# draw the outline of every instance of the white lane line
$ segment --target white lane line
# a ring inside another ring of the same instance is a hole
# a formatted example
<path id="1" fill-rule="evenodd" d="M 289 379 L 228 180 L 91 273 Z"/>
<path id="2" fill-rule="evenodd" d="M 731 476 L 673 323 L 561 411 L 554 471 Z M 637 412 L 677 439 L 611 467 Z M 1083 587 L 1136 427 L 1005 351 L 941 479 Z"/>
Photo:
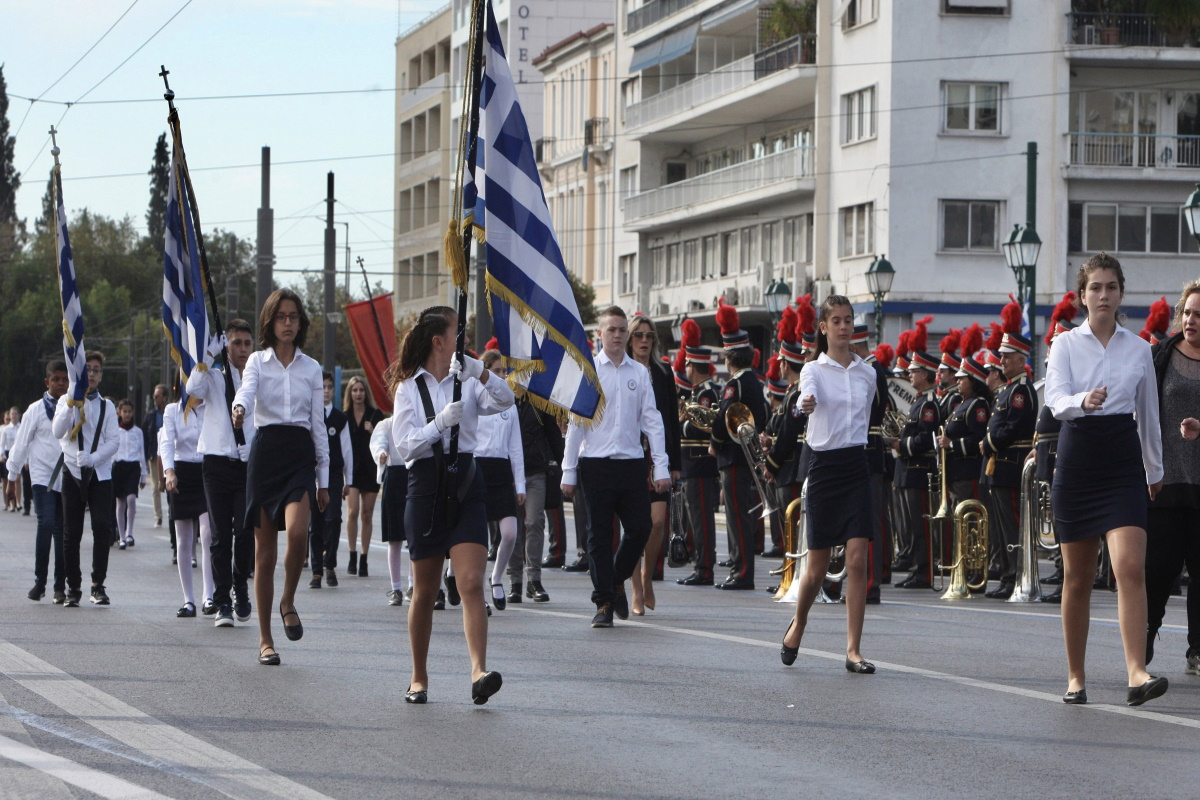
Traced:
<path id="1" fill-rule="evenodd" d="M 964 686 L 1036 699 L 1063 705 L 1059 695 L 916 667 L 870 659 L 878 668 L 905 673 Z M 620 623 L 621 626 L 633 626 L 702 638 L 773 649 L 779 649 L 779 643 L 732 635 L 629 620 Z M 1097 703 L 1090 703 L 1079 708 L 1109 713 L 1196 729 L 1200 729 L 1200 720 L 1174 716 L 1163 713 L 1120 706 Z M 575 613 L 559 612 L 527 607 L 515 607 L 512 609 L 522 613 L 543 614 L 573 619 L 590 620 L 590 616 Z M 833 653 L 801 647 L 798 654 L 830 660 L 841 663 L 845 660 L 845 653 Z"/>
<path id="2" fill-rule="evenodd" d="M 206 785 L 232 798 L 285 798 L 289 800 L 329 800 L 325 795 L 164 723 L 78 679 L 8 642 L 0 639 L 0 671 L 72 716 L 91 725 L 117 741 L 152 758 L 194 773 Z"/>
<path id="3" fill-rule="evenodd" d="M 0 736 L 0 756 L 22 764 L 109 800 L 156 800 L 160 798 L 166 800 L 166 796 L 64 758 L 50 754 L 4 736 Z"/>
<path id="4" fill-rule="evenodd" d="M 962 604 L 952 604 L 948 602 L 943 605 L 938 605 L 901 601 L 886 600 L 881 605 L 893 605 L 944 611 L 977 613 L 1039 618 L 1057 622 L 1061 622 L 1061 615 L 1041 613 L 1011 609 L 985 608 Z M 1090 617 L 1090 621 L 1098 623 L 1119 624 L 1119 620 L 1112 618 Z M 1160 628 L 1187 633 L 1188 626 L 1163 624 Z"/>
<path id="5" fill-rule="evenodd" d="M 50 775 L 14 763 L 10 765 L 0 766 L 0 797 L 28 798 L 36 796 L 40 800 L 72 800 L 74 794 L 62 781 Z M 3 713 L 3 708 L 10 708 L 0 692 L 0 735 L 17 741 L 22 744 L 32 746 L 32 739 L 23 724 L 12 716 Z"/>

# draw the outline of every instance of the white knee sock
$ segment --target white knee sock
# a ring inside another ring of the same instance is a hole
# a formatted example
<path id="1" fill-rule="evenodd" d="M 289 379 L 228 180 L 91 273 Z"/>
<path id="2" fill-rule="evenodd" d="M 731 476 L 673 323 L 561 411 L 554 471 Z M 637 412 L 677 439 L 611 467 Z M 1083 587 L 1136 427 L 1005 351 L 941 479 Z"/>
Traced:
<path id="1" fill-rule="evenodd" d="M 404 542 L 396 541 L 388 541 L 388 565 L 391 582 L 391 586 L 393 590 L 402 590 L 403 586 L 402 575 L 402 555 L 404 546 Z"/>
<path id="2" fill-rule="evenodd" d="M 505 572 L 514 548 L 517 534 L 517 521 L 515 517 L 506 517 L 500 521 L 499 527 L 501 538 L 497 551 L 496 559 L 491 578 L 491 584 L 502 584 Z"/>
<path id="3" fill-rule="evenodd" d="M 175 524 L 178 555 L 178 570 L 185 604 L 190 603 L 195 605 L 192 570 L 187 554 L 191 552 L 195 533 L 194 528 L 195 524 L 193 520 L 177 520 Z"/>
<path id="4" fill-rule="evenodd" d="M 125 499 L 126 506 L 125 515 L 125 525 L 121 532 L 121 536 L 123 540 L 127 541 L 133 538 L 134 525 L 136 514 L 136 495 L 130 494 Z"/>
<path id="5" fill-rule="evenodd" d="M 115 507 L 117 522 L 118 539 L 123 542 L 125 540 L 126 520 L 126 500 L 122 497 L 115 500 Z"/>
<path id="6" fill-rule="evenodd" d="M 211 548 L 212 542 L 212 535 L 209 516 L 206 512 L 200 516 L 199 521 L 200 534 L 199 538 L 201 547 L 200 560 L 203 584 L 203 602 L 211 602 L 215 589 L 213 574 Z"/>

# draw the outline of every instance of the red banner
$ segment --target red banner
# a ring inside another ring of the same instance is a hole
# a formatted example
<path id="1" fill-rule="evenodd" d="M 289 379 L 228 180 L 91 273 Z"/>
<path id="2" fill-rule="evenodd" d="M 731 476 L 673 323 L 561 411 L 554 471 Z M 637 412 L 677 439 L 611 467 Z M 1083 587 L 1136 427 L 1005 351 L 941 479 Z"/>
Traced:
<path id="1" fill-rule="evenodd" d="M 384 413 L 391 414 L 393 406 L 393 399 L 386 390 L 383 373 L 396 357 L 398 351 L 390 292 L 374 298 L 373 302 L 361 301 L 346 305 L 345 310 L 357 353 L 376 404 Z"/>

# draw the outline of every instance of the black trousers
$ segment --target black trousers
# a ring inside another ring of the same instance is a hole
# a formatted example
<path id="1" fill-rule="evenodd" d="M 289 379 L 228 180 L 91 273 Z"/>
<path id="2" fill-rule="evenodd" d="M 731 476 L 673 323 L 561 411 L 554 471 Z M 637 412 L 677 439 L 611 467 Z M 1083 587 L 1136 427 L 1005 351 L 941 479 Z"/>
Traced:
<path id="1" fill-rule="evenodd" d="M 762 520 L 749 510 L 756 505 L 758 500 L 748 466 L 734 464 L 720 469 L 726 509 L 726 524 L 729 532 L 731 569 L 729 580 L 753 582 L 755 573 L 755 545 L 762 535 Z"/>
<path id="2" fill-rule="evenodd" d="M 715 522 L 715 512 L 719 503 L 720 487 L 718 477 L 695 477 L 684 479 L 683 483 L 695 554 L 695 573 L 699 578 L 712 579 L 716 561 Z"/>
<path id="3" fill-rule="evenodd" d="M 579 484 L 584 490 L 584 505 L 588 523 L 588 552 L 593 589 L 591 600 L 599 607 L 612 601 L 618 588 L 631 577 L 643 552 L 651 530 L 650 497 L 645 475 L 643 459 L 604 459 L 584 458 L 579 461 Z M 625 533 L 614 552 L 612 531 L 618 519 Z"/>
<path id="4" fill-rule="evenodd" d="M 1146 561 L 1146 583 L 1148 603 L 1148 627 L 1151 632 L 1157 631 L 1161 626 L 1173 585 L 1185 564 L 1193 581 L 1200 579 L 1200 511 L 1188 508 L 1156 508 L 1149 509 Z M 1190 584 L 1187 593 L 1188 647 L 1200 647 L 1200 588 Z"/>
<path id="5" fill-rule="evenodd" d="M 1017 562 L 1017 556 L 1007 545 L 1018 545 L 1018 518 L 1019 490 L 1014 487 L 994 487 L 990 487 L 988 505 L 991 547 L 994 552 L 994 561 L 1000 566 L 1000 581 L 1011 583 L 1015 581 Z"/>
<path id="6" fill-rule="evenodd" d="M 244 528 L 246 501 L 246 464 L 238 460 L 218 456 L 206 455 L 203 461 L 203 481 L 212 535 L 211 553 L 214 584 L 213 603 L 218 606 L 231 605 L 231 593 L 236 588 L 239 595 L 245 596 L 247 581 L 253 570 L 255 547 L 252 528 Z"/>
<path id="7" fill-rule="evenodd" d="M 927 517 L 930 513 L 929 494 L 926 489 L 906 488 L 900 490 L 904 498 L 906 514 L 906 526 L 910 541 L 908 555 L 911 561 L 911 574 L 931 583 L 933 573 L 930 555 L 932 544 L 931 524 Z"/>
<path id="8" fill-rule="evenodd" d="M 581 484 L 576 488 L 573 500 L 575 544 L 578 558 L 582 559 L 588 556 L 589 522 L 585 501 L 586 487 Z"/>
<path id="9" fill-rule="evenodd" d="M 64 556 L 68 589 L 79 592 L 82 580 L 80 560 L 80 548 L 82 539 L 85 507 L 90 514 L 93 544 L 91 582 L 95 585 L 102 585 L 106 578 L 110 548 L 113 542 L 112 522 L 115 505 L 111 480 L 99 481 L 91 470 L 86 471 L 91 476 L 84 486 L 68 471 L 64 468 L 62 480 L 62 494 L 64 529 Z"/>
<path id="10" fill-rule="evenodd" d="M 887 524 L 886 515 L 886 481 L 883 473 L 871 473 L 869 477 L 872 505 L 871 514 L 872 522 L 871 537 L 868 548 L 867 598 L 877 600 L 880 596 L 881 583 L 884 573 L 884 564 L 887 538 L 886 533 Z"/>
<path id="11" fill-rule="evenodd" d="M 337 569 L 337 554 L 342 523 L 341 514 L 341 497 L 343 486 L 342 481 L 331 476 L 329 489 L 329 503 L 324 514 L 317 508 L 315 494 L 310 496 L 310 527 L 309 536 L 311 569 L 314 575 L 320 574 L 324 569 Z"/>

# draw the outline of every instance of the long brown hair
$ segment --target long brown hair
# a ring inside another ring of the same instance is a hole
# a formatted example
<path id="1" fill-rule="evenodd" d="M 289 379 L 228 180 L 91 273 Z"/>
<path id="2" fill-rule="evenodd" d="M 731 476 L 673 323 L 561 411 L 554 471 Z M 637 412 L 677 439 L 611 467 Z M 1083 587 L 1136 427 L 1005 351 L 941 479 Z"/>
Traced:
<path id="1" fill-rule="evenodd" d="M 274 319 L 283 301 L 290 300 L 296 305 L 299 316 L 299 330 L 294 340 L 295 347 L 303 349 L 310 325 L 310 321 L 303 303 L 298 294 L 291 289 L 284 288 L 276 290 L 269 295 L 261 311 L 259 319 L 259 348 L 275 347 L 276 341 L 274 326 Z"/>
<path id="2" fill-rule="evenodd" d="M 361 384 L 365 390 L 364 403 L 365 411 L 369 413 L 376 408 L 371 390 L 367 381 L 360 376 L 353 376 L 348 380 L 344 391 L 342 409 L 347 412 L 353 412 L 351 390 L 357 384 Z"/>
<path id="3" fill-rule="evenodd" d="M 827 335 L 821 331 L 819 323 L 826 321 L 834 308 L 845 306 L 854 309 L 847 296 L 832 294 L 825 298 L 820 307 L 817 321 L 816 346 L 810 353 L 807 361 L 815 361 L 820 354 L 828 352 L 829 344 Z"/>
<path id="4" fill-rule="evenodd" d="M 652 319 L 640 313 L 636 313 L 628 323 L 629 337 L 626 348 L 626 354 L 631 358 L 633 358 L 632 346 L 634 337 L 633 333 L 640 325 L 645 324 L 649 325 L 650 331 L 654 336 L 649 355 L 649 359 L 651 363 L 659 362 L 660 358 L 657 337 L 657 329 Z"/>
<path id="5" fill-rule="evenodd" d="M 429 357 L 432 349 L 432 340 L 434 336 L 444 335 L 450 326 L 450 322 L 457 312 L 448 306 L 432 306 L 422 311 L 416 323 L 406 331 L 400 345 L 397 361 L 390 370 L 389 391 L 394 394 L 396 386 L 402 381 L 410 378 L 422 367 Z"/>

